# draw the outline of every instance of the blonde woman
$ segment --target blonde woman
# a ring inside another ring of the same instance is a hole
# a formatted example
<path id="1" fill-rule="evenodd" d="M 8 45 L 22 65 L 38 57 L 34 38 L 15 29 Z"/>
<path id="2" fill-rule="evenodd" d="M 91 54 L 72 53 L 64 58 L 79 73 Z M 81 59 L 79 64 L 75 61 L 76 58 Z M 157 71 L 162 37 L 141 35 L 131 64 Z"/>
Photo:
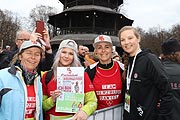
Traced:
<path id="1" fill-rule="evenodd" d="M 125 61 L 125 70 L 123 74 L 124 79 L 126 83 L 125 99 L 124 110 L 124 120 L 171 120 L 172 110 L 173 106 L 172 101 L 173 96 L 172 95 L 168 81 L 168 77 L 166 73 L 165 69 L 163 65 L 156 55 L 152 54 L 150 50 L 144 49 L 143 51 L 140 47 L 140 43 L 141 39 L 140 35 L 136 29 L 131 26 L 124 26 L 119 32 L 119 36 L 120 44 L 127 55 L 123 58 Z M 160 100 L 160 107 L 157 107 L 157 106 Z"/>
<path id="2" fill-rule="evenodd" d="M 84 105 L 80 110 L 80 111 L 75 114 L 76 115 L 69 113 L 55 112 L 55 106 L 56 98 L 61 94 L 60 90 L 56 90 L 57 80 L 56 82 L 57 72 L 57 67 L 80 67 L 81 65 L 77 55 L 77 45 L 75 41 L 74 40 L 66 39 L 68 40 L 63 40 L 60 45 L 55 57 L 53 67 L 53 74 L 50 81 L 49 81 L 47 85 L 46 81 L 46 77 L 47 73 L 45 73 L 42 79 L 43 89 L 43 108 L 46 112 L 45 117 L 46 120 L 50 120 L 59 119 L 59 120 L 71 117 L 73 116 L 73 120 L 86 120 L 88 117 L 90 115 L 96 110 L 97 106 L 97 99 L 94 90 L 94 88 L 91 82 L 86 74 L 85 73 L 84 79 L 84 83 L 85 89 L 84 87 L 85 92 Z"/>

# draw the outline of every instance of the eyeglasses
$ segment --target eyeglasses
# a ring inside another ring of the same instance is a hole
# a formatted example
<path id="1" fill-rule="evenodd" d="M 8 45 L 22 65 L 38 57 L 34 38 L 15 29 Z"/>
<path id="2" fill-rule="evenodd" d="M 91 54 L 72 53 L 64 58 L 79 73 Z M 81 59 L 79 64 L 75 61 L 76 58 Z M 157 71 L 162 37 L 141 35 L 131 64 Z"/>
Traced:
<path id="1" fill-rule="evenodd" d="M 28 39 L 16 39 L 22 42 L 30 40 Z"/>

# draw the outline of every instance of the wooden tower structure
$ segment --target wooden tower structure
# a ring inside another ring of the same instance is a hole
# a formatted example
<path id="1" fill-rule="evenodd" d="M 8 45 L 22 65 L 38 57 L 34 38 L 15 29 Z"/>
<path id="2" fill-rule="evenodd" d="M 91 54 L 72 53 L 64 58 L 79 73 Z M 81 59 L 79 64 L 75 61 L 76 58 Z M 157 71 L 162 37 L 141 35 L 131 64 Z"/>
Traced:
<path id="1" fill-rule="evenodd" d="M 47 22 L 54 26 L 54 37 L 51 41 L 53 48 L 57 48 L 58 47 L 60 42 L 65 39 L 72 39 L 76 41 L 79 44 L 85 45 L 91 49 L 89 50 L 93 50 L 92 44 L 94 40 L 98 35 L 102 34 L 109 35 L 113 41 L 113 45 L 119 47 L 119 41 L 117 35 L 119 30 L 124 26 L 128 25 L 132 25 L 133 21 L 127 18 L 123 15 L 117 12 L 118 8 L 122 3 L 123 5 L 123 0 L 58 0 L 64 5 L 64 9 L 61 13 L 51 16 L 49 16 L 49 21 Z"/>

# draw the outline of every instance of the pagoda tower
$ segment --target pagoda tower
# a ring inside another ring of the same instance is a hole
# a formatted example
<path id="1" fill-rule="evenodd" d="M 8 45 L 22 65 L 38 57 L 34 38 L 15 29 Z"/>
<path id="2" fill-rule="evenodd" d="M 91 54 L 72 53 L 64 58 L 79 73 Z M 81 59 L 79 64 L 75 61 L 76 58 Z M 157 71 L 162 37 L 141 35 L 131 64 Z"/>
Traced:
<path id="1" fill-rule="evenodd" d="M 55 50 L 59 45 L 62 40 L 67 39 L 71 39 L 76 40 L 77 44 L 81 44 L 86 46 L 89 47 L 90 51 L 94 50 L 92 45 L 94 40 L 97 36 L 102 34 L 111 36 L 112 41 L 114 46 L 119 47 L 119 40 L 117 35 L 119 30 L 124 26 L 128 25 L 132 25 L 133 21 L 127 18 L 123 15 L 118 12 L 117 13 L 118 8 L 122 3 L 123 5 L 123 0 L 59 0 L 64 6 L 63 12 L 60 13 L 52 16 L 49 16 L 49 20 L 48 23 L 50 23 L 53 27 L 54 25 L 54 31 L 55 29 L 53 36 L 55 37 L 51 40 L 51 44 Z"/>

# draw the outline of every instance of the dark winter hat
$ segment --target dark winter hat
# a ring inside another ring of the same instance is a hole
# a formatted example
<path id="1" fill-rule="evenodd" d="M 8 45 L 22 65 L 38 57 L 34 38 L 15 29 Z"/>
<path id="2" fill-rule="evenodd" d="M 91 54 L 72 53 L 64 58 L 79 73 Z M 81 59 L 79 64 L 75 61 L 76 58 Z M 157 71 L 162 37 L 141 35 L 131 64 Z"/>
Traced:
<path id="1" fill-rule="evenodd" d="M 170 39 L 168 40 L 163 42 L 161 46 L 162 52 L 164 55 L 168 55 L 173 53 L 176 52 L 180 51 L 180 43 L 175 39 Z"/>

